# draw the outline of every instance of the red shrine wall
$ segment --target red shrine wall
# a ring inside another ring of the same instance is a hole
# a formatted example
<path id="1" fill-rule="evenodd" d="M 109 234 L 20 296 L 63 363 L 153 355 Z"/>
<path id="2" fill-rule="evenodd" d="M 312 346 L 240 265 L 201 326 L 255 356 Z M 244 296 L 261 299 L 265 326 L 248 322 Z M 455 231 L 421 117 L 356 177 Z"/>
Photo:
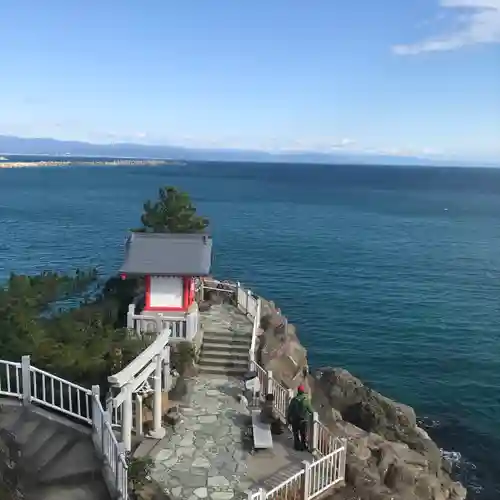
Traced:
<path id="1" fill-rule="evenodd" d="M 146 276 L 145 285 L 145 311 L 153 311 L 157 312 L 170 311 L 187 311 L 194 301 L 194 278 L 190 277 L 160 276 Z"/>

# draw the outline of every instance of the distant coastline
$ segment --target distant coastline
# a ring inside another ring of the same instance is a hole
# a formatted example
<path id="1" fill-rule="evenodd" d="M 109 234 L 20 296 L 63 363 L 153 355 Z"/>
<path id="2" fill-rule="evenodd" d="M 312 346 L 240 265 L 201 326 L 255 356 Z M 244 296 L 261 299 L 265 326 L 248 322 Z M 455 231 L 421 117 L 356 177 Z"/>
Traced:
<path id="1" fill-rule="evenodd" d="M 95 160 L 85 159 L 87 160 L 77 159 L 53 160 L 14 161 L 10 161 L 8 158 L 0 157 L 0 168 L 23 168 L 48 167 L 81 166 L 155 166 L 178 165 L 185 164 L 181 161 L 169 160 L 137 159 L 117 159 Z"/>

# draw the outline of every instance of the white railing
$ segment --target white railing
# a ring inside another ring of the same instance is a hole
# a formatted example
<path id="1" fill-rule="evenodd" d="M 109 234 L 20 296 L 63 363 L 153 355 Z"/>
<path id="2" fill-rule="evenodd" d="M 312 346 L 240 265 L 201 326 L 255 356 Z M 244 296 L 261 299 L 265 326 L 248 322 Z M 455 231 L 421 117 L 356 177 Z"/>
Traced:
<path id="1" fill-rule="evenodd" d="M 127 464 L 124 445 L 118 442 L 113 430 L 108 413 L 104 411 L 99 398 L 99 386 L 94 386 L 92 392 L 92 410 L 93 416 L 92 421 L 94 445 L 99 451 L 111 473 L 112 488 L 120 495 L 119 498 L 127 500 L 128 496 L 128 481 Z M 105 478 L 108 474 L 104 474 Z"/>
<path id="2" fill-rule="evenodd" d="M 304 469 L 268 492 L 261 490 L 257 492 L 249 492 L 248 500 L 312 500 L 345 479 L 345 463 L 347 448 L 346 440 L 333 436 L 330 432 L 318 419 L 318 415 L 315 411 L 310 418 L 309 432 L 310 450 L 320 458 L 310 463 L 304 461 Z M 266 370 L 259 365 L 255 359 L 256 340 L 261 314 L 261 299 L 254 296 L 250 290 L 246 290 L 237 282 L 236 291 L 236 300 L 238 308 L 252 320 L 253 324 L 251 347 L 249 353 L 249 369 L 256 372 L 262 389 L 261 395 L 272 393 L 274 397 L 274 408 L 285 422 L 290 401 L 294 395 L 292 390 L 287 389 L 273 378 L 272 372 Z M 283 317 L 284 325 L 288 321 Z"/>
<path id="3" fill-rule="evenodd" d="M 142 337 L 148 334 L 157 334 L 168 328 L 171 330 L 171 341 L 193 341 L 200 327 L 199 314 L 197 308 L 194 308 L 181 317 L 168 316 L 159 314 L 157 315 L 135 314 L 135 304 L 130 304 L 127 316 L 127 329 L 134 331 L 137 336 Z"/>
<path id="4" fill-rule="evenodd" d="M 250 371 L 254 370 L 257 365 L 255 362 L 255 356 L 260 325 L 261 311 L 261 300 L 260 297 L 257 301 L 256 310 L 256 314 L 253 318 L 253 322 L 251 342 L 249 350 L 249 369 Z"/>
<path id="5" fill-rule="evenodd" d="M 275 380 L 271 378 L 271 382 L 268 387 L 268 393 L 272 393 L 274 396 L 274 405 L 276 410 L 282 419 L 286 421 L 286 416 L 288 407 L 290 402 L 293 397 L 293 392 L 285 388 L 279 383 Z"/>
<path id="6" fill-rule="evenodd" d="M 11 396 L 20 398 L 22 397 L 21 374 L 21 363 L 19 363 L 2 360 L 0 362 L 0 395 Z"/>
<path id="7" fill-rule="evenodd" d="M 304 489 L 305 473 L 306 469 L 303 469 L 279 485 L 268 492 L 266 494 L 265 498 L 272 500 L 299 500 L 308 499 L 304 495 Z"/>
<path id="8" fill-rule="evenodd" d="M 255 371 L 259 380 L 259 382 L 261 393 L 265 395 L 267 392 L 269 384 L 268 379 L 269 381 L 268 372 L 255 362 L 252 363 L 251 371 Z"/>
<path id="9" fill-rule="evenodd" d="M 87 389 L 44 371 L 31 366 L 29 367 L 30 379 L 29 383 L 30 391 L 30 402 L 34 402 L 90 424 L 92 422 L 91 405 L 91 391 Z M 23 384 L 24 382 L 24 372 L 23 374 Z"/>
<path id="10" fill-rule="evenodd" d="M 305 480 L 306 489 L 304 497 L 307 499 L 313 499 L 320 495 L 344 479 L 344 465 L 345 447 L 339 447 L 338 449 L 306 466 L 305 469 L 306 482 Z"/>
<path id="11" fill-rule="evenodd" d="M 20 363 L 0 359 L 0 395 L 21 398 L 26 406 L 32 403 L 53 410 L 92 426 L 94 445 L 110 470 L 110 474 L 104 476 L 110 490 L 120 500 L 127 500 L 128 477 L 126 460 L 123 445 L 117 442 L 113 432 L 109 416 L 102 408 L 99 398 L 99 387 L 95 386 L 90 390 L 32 366 L 30 362 L 30 356 L 23 356 Z"/>

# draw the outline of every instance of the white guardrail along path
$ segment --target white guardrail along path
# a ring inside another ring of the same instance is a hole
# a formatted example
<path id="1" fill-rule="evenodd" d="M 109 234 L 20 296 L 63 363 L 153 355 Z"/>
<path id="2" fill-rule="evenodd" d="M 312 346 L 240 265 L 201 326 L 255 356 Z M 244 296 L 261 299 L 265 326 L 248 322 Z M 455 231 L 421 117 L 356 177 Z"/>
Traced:
<path id="1" fill-rule="evenodd" d="M 335 437 L 319 420 L 316 411 L 311 417 L 309 436 L 311 451 L 319 458 L 311 462 L 304 462 L 302 470 L 268 492 L 262 489 L 256 492 L 249 492 L 248 500 L 311 500 L 321 495 L 334 486 L 345 480 L 345 471 L 347 444 L 346 439 Z M 240 284 L 230 285 L 224 282 L 205 280 L 207 288 L 214 289 L 220 284 L 229 290 L 233 290 L 237 307 L 253 321 L 252 340 L 249 355 L 249 370 L 257 372 L 261 387 L 266 388 L 267 392 L 274 394 L 274 402 L 277 413 L 285 420 L 289 403 L 294 394 L 293 390 L 283 387 L 280 383 L 273 379 L 272 372 L 264 369 L 256 361 L 255 356 L 261 316 L 261 299 L 248 290 L 244 289 Z"/>
<path id="2" fill-rule="evenodd" d="M 23 356 L 20 362 L 15 362 L 0 360 L 0 396 L 12 397 L 23 401 L 25 405 L 34 404 L 54 411 L 77 420 L 92 427 L 92 437 L 95 448 L 104 461 L 104 468 L 103 475 L 112 494 L 120 500 L 128 500 L 128 480 L 127 465 L 124 446 L 118 442 L 113 432 L 109 415 L 103 408 L 100 402 L 100 393 L 99 386 L 95 386 L 90 390 L 39 369 L 31 365 L 29 356 Z"/>

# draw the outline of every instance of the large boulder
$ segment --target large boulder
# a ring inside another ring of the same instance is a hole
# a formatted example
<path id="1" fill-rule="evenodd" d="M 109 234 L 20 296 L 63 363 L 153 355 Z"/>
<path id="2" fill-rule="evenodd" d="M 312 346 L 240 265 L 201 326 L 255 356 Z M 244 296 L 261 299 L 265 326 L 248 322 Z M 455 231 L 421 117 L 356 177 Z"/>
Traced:
<path id="1" fill-rule="evenodd" d="M 307 352 L 298 339 L 294 325 L 289 323 L 272 302 L 262 300 L 261 314 L 261 332 L 257 354 L 257 360 L 262 367 L 273 372 L 273 376 L 285 386 L 293 389 L 307 381 L 308 370 L 307 357 Z"/>
<path id="2" fill-rule="evenodd" d="M 369 388 L 347 371 L 339 368 L 326 368 L 309 375 L 307 353 L 297 337 L 295 327 L 288 322 L 273 302 L 262 300 L 261 330 L 257 359 L 260 365 L 273 372 L 273 377 L 289 388 L 295 388 L 302 383 L 311 395 L 313 406 L 318 413 L 321 421 L 335 436 L 347 438 L 346 487 L 336 491 L 330 499 L 341 500 L 465 500 L 466 492 L 462 485 L 453 481 L 441 462 L 440 450 L 424 431 L 418 427 L 415 412 L 411 407 L 392 400 Z"/>
<path id="3" fill-rule="evenodd" d="M 415 412 L 411 407 L 394 401 L 367 387 L 357 378 L 344 369 L 338 368 L 329 368 L 316 371 L 314 375 L 315 390 L 320 391 L 325 397 L 327 402 L 325 406 L 333 407 L 341 413 L 343 419 L 368 432 L 375 433 L 390 441 L 401 442 L 407 444 L 409 448 L 423 454 L 429 462 L 431 470 L 437 473 L 441 467 L 441 455 L 438 446 L 417 425 Z"/>

